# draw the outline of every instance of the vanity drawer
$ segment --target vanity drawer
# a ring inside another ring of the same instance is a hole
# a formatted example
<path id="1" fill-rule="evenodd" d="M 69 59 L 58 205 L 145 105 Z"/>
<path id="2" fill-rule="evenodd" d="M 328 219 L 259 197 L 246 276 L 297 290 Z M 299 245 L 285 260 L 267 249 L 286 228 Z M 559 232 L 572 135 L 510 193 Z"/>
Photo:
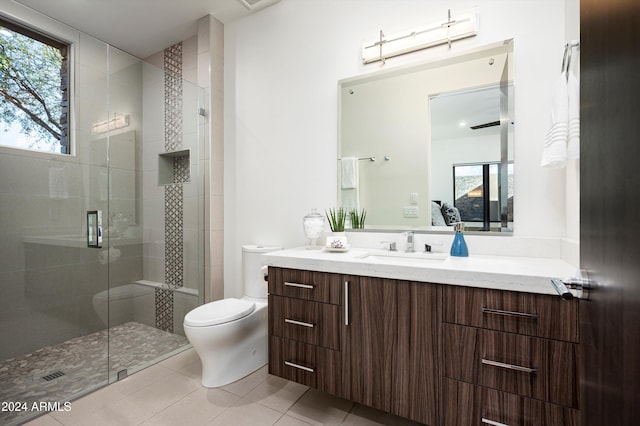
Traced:
<path id="1" fill-rule="evenodd" d="M 578 410 L 525 397 L 467 383 L 451 380 L 445 378 L 443 383 L 444 401 L 444 426 L 493 425 L 507 425 L 538 426 L 551 425 L 578 426 L 580 422 L 580 415 Z"/>
<path id="2" fill-rule="evenodd" d="M 444 291 L 444 321 L 448 322 L 545 338 L 574 342 L 578 342 L 578 303 L 576 299 L 566 301 L 557 296 L 475 288 L 469 287 L 445 286 Z"/>
<path id="3" fill-rule="evenodd" d="M 269 373 L 274 375 L 330 393 L 337 396 L 342 396 L 341 383 L 342 370 L 340 352 L 279 337 L 269 336 Z"/>
<path id="4" fill-rule="evenodd" d="M 296 270 L 284 268 L 269 267 L 268 278 L 268 285 L 269 293 L 282 296 L 327 303 L 338 305 L 340 303 L 341 275 L 328 273 L 309 271 Z"/>
<path id="5" fill-rule="evenodd" d="M 578 345 L 571 343 L 531 337 L 522 335 L 449 324 L 444 324 L 444 355 L 445 377 L 475 384 L 570 407 L 577 408 L 579 403 L 577 382 L 578 372 Z"/>
<path id="6" fill-rule="evenodd" d="M 269 295 L 269 334 L 285 338 L 322 346 L 335 350 L 340 350 L 340 310 L 338 305 L 296 299 L 273 295 Z"/>

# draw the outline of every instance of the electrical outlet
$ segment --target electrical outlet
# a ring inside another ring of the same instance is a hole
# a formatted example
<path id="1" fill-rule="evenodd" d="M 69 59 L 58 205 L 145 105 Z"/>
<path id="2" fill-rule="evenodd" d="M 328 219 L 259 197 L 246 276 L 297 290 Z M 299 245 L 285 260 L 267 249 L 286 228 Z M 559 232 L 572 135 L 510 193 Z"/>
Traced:
<path id="1" fill-rule="evenodd" d="M 417 206 L 404 206 L 403 209 L 403 217 L 406 218 L 417 218 L 418 216 L 419 210 Z"/>

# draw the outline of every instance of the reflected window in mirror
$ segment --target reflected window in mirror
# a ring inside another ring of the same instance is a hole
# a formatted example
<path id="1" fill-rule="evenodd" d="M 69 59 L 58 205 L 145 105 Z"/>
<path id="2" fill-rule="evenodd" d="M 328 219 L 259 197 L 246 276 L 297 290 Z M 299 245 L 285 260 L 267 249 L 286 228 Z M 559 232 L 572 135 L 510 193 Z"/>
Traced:
<path id="1" fill-rule="evenodd" d="M 454 206 L 459 213 L 461 221 L 465 222 L 466 230 L 481 230 L 486 231 L 492 228 L 500 228 L 502 221 L 502 213 L 506 214 L 508 223 L 513 223 L 513 162 L 507 164 L 507 180 L 501 179 L 500 163 L 482 163 L 453 165 L 453 184 Z M 507 181 L 507 202 L 502 202 L 501 198 L 500 183 Z M 502 210 L 501 206 L 506 206 L 506 212 Z"/>

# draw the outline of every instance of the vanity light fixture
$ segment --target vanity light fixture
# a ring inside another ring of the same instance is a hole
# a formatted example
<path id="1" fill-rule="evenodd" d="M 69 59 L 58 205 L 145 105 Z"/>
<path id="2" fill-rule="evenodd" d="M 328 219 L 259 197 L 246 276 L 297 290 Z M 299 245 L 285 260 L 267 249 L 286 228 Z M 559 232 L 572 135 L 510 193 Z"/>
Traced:
<path id="1" fill-rule="evenodd" d="M 452 18 L 450 9 L 447 21 L 443 23 L 436 23 L 405 32 L 387 36 L 380 30 L 379 39 L 366 42 L 363 46 L 362 53 L 363 63 L 367 64 L 380 61 L 384 64 L 386 59 L 447 43 L 451 46 L 451 42 L 474 36 L 478 33 L 478 10 L 473 10 Z"/>
<path id="2" fill-rule="evenodd" d="M 97 123 L 92 126 L 92 133 L 97 134 L 105 133 L 109 131 L 123 128 L 129 126 L 129 114 L 119 114 L 115 113 L 113 119 Z"/>

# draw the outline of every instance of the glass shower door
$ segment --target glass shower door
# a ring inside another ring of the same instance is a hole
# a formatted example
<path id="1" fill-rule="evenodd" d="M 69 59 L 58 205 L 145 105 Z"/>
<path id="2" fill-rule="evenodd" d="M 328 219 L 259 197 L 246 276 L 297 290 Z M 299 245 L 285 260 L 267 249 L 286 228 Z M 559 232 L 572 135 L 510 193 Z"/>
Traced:
<path id="1" fill-rule="evenodd" d="M 183 316 L 190 310 L 202 303 L 204 276 L 203 216 L 204 212 L 202 191 L 204 178 L 199 167 L 201 146 L 205 144 L 200 138 L 199 102 L 203 99 L 203 90 L 182 78 L 179 72 L 154 66 L 110 46 L 109 53 L 109 117 L 114 123 L 108 133 L 109 159 L 110 208 L 109 227 L 105 231 L 109 238 L 109 381 L 114 382 L 188 347 L 188 341 L 182 329 Z M 181 64 L 179 56 L 170 61 L 175 68 Z M 167 49 L 174 54 L 175 47 Z"/>
<path id="2" fill-rule="evenodd" d="M 206 114 L 201 113 L 206 98 L 203 90 L 176 72 L 151 65 L 81 33 L 74 48 L 73 95 L 70 122 L 70 154 L 57 154 L 0 146 L 0 401 L 20 401 L 27 404 L 27 411 L 0 411 L 0 424 L 16 424 L 123 377 L 189 347 L 181 325 L 185 314 L 204 301 L 204 222 L 205 178 Z M 181 49 L 173 45 L 168 52 L 171 64 L 179 63 L 174 56 Z"/>
<path id="3" fill-rule="evenodd" d="M 108 235 L 104 239 L 101 247 L 88 247 L 87 212 L 99 210 L 104 218 L 109 216 L 109 201 L 107 144 L 92 132 L 92 127 L 107 116 L 107 48 L 105 44 L 86 36 L 81 36 L 75 54 L 74 114 L 70 118 L 73 134 L 70 154 L 60 154 L 5 147 L 0 148 L 0 401 L 20 401 L 23 409 L 0 411 L 0 424 L 19 423 L 59 404 L 108 383 L 108 332 L 96 296 L 108 290 L 109 272 L 105 249 L 108 245 Z"/>

